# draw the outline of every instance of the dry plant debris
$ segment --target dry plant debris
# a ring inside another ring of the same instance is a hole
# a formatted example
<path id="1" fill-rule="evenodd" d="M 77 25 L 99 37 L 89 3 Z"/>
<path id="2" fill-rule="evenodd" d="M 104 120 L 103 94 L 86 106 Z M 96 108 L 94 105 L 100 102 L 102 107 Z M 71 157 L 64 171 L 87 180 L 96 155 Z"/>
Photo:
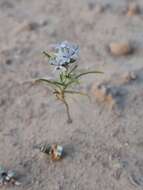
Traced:
<path id="1" fill-rule="evenodd" d="M 7 185 L 14 185 L 18 186 L 22 184 L 16 180 L 16 173 L 14 171 L 10 170 L 6 170 L 5 168 L 1 167 L 0 168 L 0 186 Z"/>

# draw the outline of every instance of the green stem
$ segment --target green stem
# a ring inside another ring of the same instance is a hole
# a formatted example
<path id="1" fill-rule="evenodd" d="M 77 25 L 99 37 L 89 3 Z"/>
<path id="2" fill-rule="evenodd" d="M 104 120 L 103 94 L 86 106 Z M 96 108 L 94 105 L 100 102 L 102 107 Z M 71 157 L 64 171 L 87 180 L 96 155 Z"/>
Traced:
<path id="1" fill-rule="evenodd" d="M 69 75 L 79 66 L 75 65 L 70 71 L 68 74 Z"/>
<path id="2" fill-rule="evenodd" d="M 64 90 L 68 88 L 71 84 L 75 83 L 75 81 L 71 80 L 73 81 L 71 81 L 66 84 L 65 83 Z M 76 80 L 76 82 L 77 82 L 77 81 Z"/>
<path id="3" fill-rule="evenodd" d="M 49 58 L 52 56 L 48 53 L 44 51 L 42 53 Z"/>

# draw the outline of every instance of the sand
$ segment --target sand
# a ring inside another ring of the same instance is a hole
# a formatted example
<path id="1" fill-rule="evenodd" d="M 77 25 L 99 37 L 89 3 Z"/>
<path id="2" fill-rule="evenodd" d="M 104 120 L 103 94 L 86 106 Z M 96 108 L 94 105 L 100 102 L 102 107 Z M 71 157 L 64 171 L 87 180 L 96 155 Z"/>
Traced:
<path id="1" fill-rule="evenodd" d="M 125 189 L 128 190 L 143 189 L 143 95 L 143 0 L 132 1 L 122 0 L 100 0 L 96 1 L 82 0 L 0 0 L 0 115 L 0 164 L 7 168 L 16 170 L 22 185 L 19 187 L 10 187 L 10 189 L 31 190 L 117 190 Z M 81 82 L 80 89 L 90 94 L 90 101 L 85 97 L 76 96 L 68 98 L 71 114 L 73 119 L 73 123 L 69 125 L 66 122 L 66 116 L 64 106 L 53 97 L 51 92 L 46 86 L 40 85 L 32 85 L 26 81 L 41 77 L 54 76 L 53 69 L 48 63 L 46 58 L 40 52 L 48 49 L 48 45 L 65 40 L 79 44 L 81 50 L 79 64 L 79 69 L 96 69 L 104 72 L 104 74 L 88 76 Z M 53 162 L 42 155 L 34 146 L 44 142 L 62 144 L 66 152 L 66 157 L 62 160 L 58 162 Z M 97 83 L 110 87 L 111 91 L 117 90 L 117 95 L 112 97 L 115 101 L 115 106 L 110 106 L 110 102 L 99 102 L 90 88 Z M 123 42 L 128 41 L 132 44 L 134 51 L 129 55 L 113 56 L 109 50 L 108 45 L 113 42 Z M 128 4 L 133 2 L 137 3 L 140 8 L 140 13 L 136 13 L 131 16 L 127 15 L 127 10 Z M 134 80 L 124 81 L 123 78 L 127 72 L 135 72 L 138 77 Z"/>

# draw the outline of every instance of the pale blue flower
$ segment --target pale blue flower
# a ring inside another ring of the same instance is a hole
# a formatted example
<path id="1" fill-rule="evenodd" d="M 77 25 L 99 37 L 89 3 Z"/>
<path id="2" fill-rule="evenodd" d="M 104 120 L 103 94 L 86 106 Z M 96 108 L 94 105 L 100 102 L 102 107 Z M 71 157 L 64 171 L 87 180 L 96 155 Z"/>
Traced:
<path id="1" fill-rule="evenodd" d="M 62 66 L 63 61 L 62 60 L 58 54 L 56 53 L 52 55 L 49 59 L 49 63 L 52 65 L 58 66 Z"/>
<path id="2" fill-rule="evenodd" d="M 55 66 L 55 70 L 65 70 L 66 68 L 65 67 L 65 63 L 62 57 L 59 56 L 59 54 L 54 54 L 53 57 L 50 58 L 49 61 L 50 64 Z"/>
<path id="3" fill-rule="evenodd" d="M 72 44 L 66 41 L 65 41 L 61 43 L 56 45 L 55 48 L 58 52 L 59 56 L 63 58 L 63 61 L 65 61 L 65 63 L 69 63 L 74 60 L 74 61 L 78 58 L 79 52 L 79 46 L 74 44 Z"/>
<path id="4" fill-rule="evenodd" d="M 63 42 L 58 44 L 57 44 L 53 46 L 55 48 L 56 52 L 50 59 L 49 62 L 51 65 L 55 65 L 58 68 L 67 66 L 68 64 L 74 62 L 78 57 L 79 52 L 79 48 L 78 45 L 72 44 L 66 41 Z"/>

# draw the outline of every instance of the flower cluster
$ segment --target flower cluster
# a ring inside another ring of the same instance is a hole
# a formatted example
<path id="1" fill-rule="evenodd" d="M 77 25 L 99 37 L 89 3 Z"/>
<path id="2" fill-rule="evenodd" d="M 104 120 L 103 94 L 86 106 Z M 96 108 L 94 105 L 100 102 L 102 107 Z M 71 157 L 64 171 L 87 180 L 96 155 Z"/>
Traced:
<path id="1" fill-rule="evenodd" d="M 54 46 L 55 51 L 52 55 L 48 54 L 49 56 L 49 64 L 56 66 L 56 69 L 59 69 L 68 67 L 69 64 L 75 62 L 77 60 L 79 53 L 79 49 L 78 45 L 72 44 L 66 41 L 63 42 L 55 45 Z"/>

